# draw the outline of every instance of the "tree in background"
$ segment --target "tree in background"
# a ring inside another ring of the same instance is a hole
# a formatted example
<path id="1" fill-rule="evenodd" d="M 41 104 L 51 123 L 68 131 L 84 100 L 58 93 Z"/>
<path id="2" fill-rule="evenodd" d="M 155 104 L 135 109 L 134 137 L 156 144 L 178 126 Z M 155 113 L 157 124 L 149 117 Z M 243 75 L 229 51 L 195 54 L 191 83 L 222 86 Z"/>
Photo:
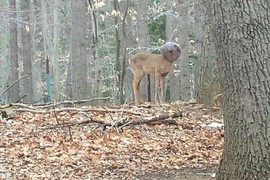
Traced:
<path id="1" fill-rule="evenodd" d="M 33 102 L 33 93 L 34 95 L 33 89 L 33 85 L 32 60 L 33 56 L 32 45 L 33 41 L 32 40 L 32 33 L 31 35 L 32 29 L 30 16 L 31 8 L 31 2 L 28 0 L 24 1 L 20 1 L 20 8 L 21 12 L 20 13 L 22 22 L 23 22 L 19 27 L 21 34 L 20 38 L 21 48 L 19 52 L 21 52 L 22 64 L 22 75 L 28 75 L 28 76 L 23 82 L 23 87 L 21 93 L 24 98 L 23 97 L 23 102 L 30 103 L 28 102 Z"/>
<path id="2" fill-rule="evenodd" d="M 170 98 L 172 101 L 179 100 L 187 100 L 191 99 L 191 80 L 189 62 L 189 44 L 188 40 L 190 23 L 189 24 L 188 17 L 189 1 L 184 0 L 178 1 L 174 0 L 169 6 L 169 10 L 167 14 L 166 23 L 166 41 L 173 41 L 180 44 L 181 50 L 181 55 L 178 61 L 175 62 L 175 67 L 174 72 L 170 74 L 169 78 L 170 94 Z"/>
<path id="3" fill-rule="evenodd" d="M 212 13 L 210 14 L 211 22 L 211 28 L 217 54 L 218 64 L 221 77 L 221 83 L 224 105 L 224 121 L 225 125 L 224 144 L 222 159 L 218 171 L 217 180 L 232 179 L 255 179 L 266 180 L 270 179 L 270 130 L 270 121 L 269 117 L 270 111 L 270 63 L 269 59 L 270 55 L 270 27 L 269 10 L 270 6 L 269 1 L 253 1 L 219 0 L 213 2 L 211 7 Z"/>
<path id="4" fill-rule="evenodd" d="M 191 78 L 193 82 L 192 88 L 191 91 L 194 94 L 190 94 L 192 98 L 196 98 L 198 94 L 199 79 L 201 72 L 202 47 L 203 43 L 203 30 L 204 18 L 205 18 L 204 14 L 206 13 L 205 11 L 204 4 L 203 4 L 200 2 L 194 1 L 194 48 L 191 48 L 191 51 L 193 55 L 194 53 L 193 63 L 193 73 L 192 71 L 193 78 Z"/>
<path id="5" fill-rule="evenodd" d="M 92 31 L 91 22 L 90 16 L 86 16 L 87 10 L 87 4 L 83 0 L 71 1 L 72 15 L 72 26 L 71 33 L 72 41 L 71 46 L 72 44 L 71 51 L 71 59 L 72 93 L 72 99 L 82 99 L 89 98 L 88 83 L 89 81 L 87 75 L 87 61 L 90 61 L 89 56 L 92 52 L 89 52 L 90 48 L 90 36 L 91 38 L 90 32 Z"/>
<path id="6" fill-rule="evenodd" d="M 18 57 L 18 42 L 17 35 L 18 37 L 17 25 L 17 21 L 16 4 L 16 0 L 9 0 L 9 4 L 10 8 L 12 11 L 10 15 L 10 21 L 11 21 L 9 25 L 10 37 L 9 45 L 10 47 L 10 53 L 9 57 L 10 61 L 10 67 L 9 84 L 11 84 L 17 80 L 19 79 L 19 74 L 18 70 L 19 66 Z M 19 85 L 18 83 L 14 84 L 14 85 L 9 92 L 9 98 L 10 102 L 15 102 L 19 101 L 20 97 L 19 96 Z"/>
<path id="7" fill-rule="evenodd" d="M 203 37 L 201 53 L 200 54 L 200 66 L 198 83 L 198 87 L 196 91 L 197 93 L 196 97 L 198 103 L 209 105 L 213 105 L 215 103 L 215 99 L 216 97 L 220 92 L 219 74 L 217 64 L 217 59 L 214 45 L 213 40 L 213 35 L 210 30 L 211 18 L 210 12 L 207 10 L 210 5 L 208 2 L 206 3 L 200 4 L 200 8 L 205 9 L 205 14 L 202 27 L 203 27 L 202 32 L 201 32 Z M 217 104 L 220 105 L 222 104 Z"/>
<path id="8" fill-rule="evenodd" d="M 161 46 L 167 40 L 175 41 L 182 46 L 182 55 L 169 79 L 170 83 L 167 89 L 167 99 L 176 100 L 193 98 L 195 79 L 193 75 L 194 71 L 192 55 L 196 52 L 188 49 L 194 49 L 194 44 L 189 42 L 194 41 L 193 16 L 192 10 L 197 3 L 190 1 L 143 0 L 137 1 L 115 1 L 118 5 L 114 6 L 114 1 L 95 0 L 82 1 L 68 1 L 64 3 L 58 0 L 35 0 L 31 2 L 17 0 L 17 22 L 9 11 L 0 11 L 3 15 L 11 17 L 17 26 L 18 42 L 14 40 L 4 42 L 11 36 L 15 37 L 12 28 L 1 35 L 0 47 L 3 57 L 18 54 L 18 69 L 14 63 L 10 68 L 3 68 L 1 90 L 24 75 L 29 74 L 28 78 L 18 82 L 20 99 L 29 102 L 43 102 L 48 95 L 45 80 L 45 59 L 49 59 L 52 92 L 51 96 L 53 100 L 60 101 L 71 98 L 76 99 L 98 97 L 112 97 L 117 102 L 132 102 L 131 73 L 127 68 L 126 62 L 130 56 L 138 51 L 145 51 L 158 53 Z M 10 66 L 8 59 L 2 57 L 3 67 Z M 6 79 L 8 72 L 13 79 Z M 16 54 L 15 43 L 19 48 Z M 3 4 L 8 7 L 8 0 Z M 25 99 L 27 94 L 30 99 Z M 2 26 L 5 30 L 5 22 Z M 9 91 L 15 90 L 15 86 Z M 147 88 L 143 91 L 147 94 Z M 154 94 L 149 90 L 150 95 Z"/>
<path id="9" fill-rule="evenodd" d="M 63 7 L 62 6 L 59 1 L 60 0 L 54 0 L 54 6 L 52 7 L 53 21 L 54 26 L 53 27 L 53 33 L 52 37 L 53 41 L 53 51 L 51 52 L 52 56 L 51 60 L 52 64 L 53 75 L 54 89 L 54 93 L 53 91 L 54 97 L 53 97 L 57 102 L 60 101 L 61 96 L 60 95 L 60 89 L 61 85 L 60 72 L 59 53 L 59 21 L 59 11 L 60 11 L 59 7 Z"/>
<path id="10" fill-rule="evenodd" d="M 138 23 L 137 26 L 137 39 L 136 37 L 137 43 L 138 51 L 147 51 L 149 47 L 150 42 L 148 26 L 149 18 L 149 13 L 148 15 L 149 9 L 149 1 L 147 0 L 143 0 L 145 1 L 138 1 L 136 4 L 136 18 Z M 142 90 L 143 88 L 142 94 L 145 100 L 147 96 L 149 101 L 151 98 L 151 92 L 147 92 L 151 90 L 149 82 L 150 83 L 155 81 L 152 80 L 151 82 L 150 75 L 146 75 L 142 80 Z"/>

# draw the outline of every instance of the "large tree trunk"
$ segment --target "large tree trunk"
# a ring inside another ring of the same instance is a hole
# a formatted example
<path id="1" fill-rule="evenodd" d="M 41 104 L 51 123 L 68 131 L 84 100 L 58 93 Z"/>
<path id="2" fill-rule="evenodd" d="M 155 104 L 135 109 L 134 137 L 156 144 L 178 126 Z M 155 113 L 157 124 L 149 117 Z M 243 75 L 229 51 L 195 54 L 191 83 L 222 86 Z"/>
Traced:
<path id="1" fill-rule="evenodd" d="M 223 94 L 224 106 L 225 140 L 222 158 L 217 176 L 217 179 L 228 180 L 251 179 L 266 180 L 270 179 L 270 96 L 270 45 L 270 25 L 269 12 L 270 6 L 269 1 L 258 1 L 218 0 L 213 2 L 213 8 L 214 12 L 212 22 L 212 27 L 218 59 L 218 64 L 221 75 L 221 82 Z"/>

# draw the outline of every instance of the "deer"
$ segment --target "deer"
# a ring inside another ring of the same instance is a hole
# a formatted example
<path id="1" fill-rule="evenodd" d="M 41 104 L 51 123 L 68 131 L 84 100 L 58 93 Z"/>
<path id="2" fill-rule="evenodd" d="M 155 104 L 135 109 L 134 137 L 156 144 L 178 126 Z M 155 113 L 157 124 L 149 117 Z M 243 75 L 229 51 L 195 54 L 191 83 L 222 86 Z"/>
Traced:
<path id="1" fill-rule="evenodd" d="M 181 50 L 179 45 L 173 42 L 167 42 L 162 46 L 160 50 L 161 54 L 156 54 L 145 52 L 140 52 L 133 55 L 129 58 L 129 65 L 132 72 L 134 76 L 132 84 L 135 102 L 135 105 L 138 106 L 144 102 L 140 89 L 140 83 L 143 77 L 147 74 L 154 75 L 155 79 L 155 93 L 154 97 L 155 99 L 155 103 L 158 103 L 158 92 L 160 87 L 160 101 L 165 103 L 165 85 L 166 77 L 172 68 L 173 62 L 179 58 L 181 53 Z"/>

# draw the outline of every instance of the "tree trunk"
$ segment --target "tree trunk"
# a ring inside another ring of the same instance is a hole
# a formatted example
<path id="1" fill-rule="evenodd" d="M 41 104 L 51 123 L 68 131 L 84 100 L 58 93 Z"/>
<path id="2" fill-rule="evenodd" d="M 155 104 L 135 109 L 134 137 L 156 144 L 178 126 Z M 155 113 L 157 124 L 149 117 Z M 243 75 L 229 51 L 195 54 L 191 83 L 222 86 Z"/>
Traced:
<path id="1" fill-rule="evenodd" d="M 136 16 L 134 14 L 130 13 L 128 13 L 126 18 L 125 21 L 124 29 L 126 36 L 125 40 L 126 52 L 126 61 L 128 61 L 129 57 L 133 54 L 134 54 L 137 47 L 138 47 L 136 39 L 137 35 L 134 31 L 135 28 L 133 27 L 138 23 L 132 19 Z M 128 69 L 129 63 L 127 63 L 125 79 L 124 87 L 125 93 L 125 100 L 128 104 L 129 103 L 133 102 L 133 90 L 132 88 L 133 74 L 129 68 Z M 137 6 L 133 7 L 129 5 L 128 10 L 133 10 L 133 13 L 137 12 L 134 10 L 136 7 Z"/>
<path id="2" fill-rule="evenodd" d="M 92 29 L 93 29 L 91 33 L 91 60 L 88 64 L 88 76 L 91 77 L 91 81 L 89 89 L 91 89 L 91 94 L 92 92 L 93 97 L 100 97 L 102 94 L 101 90 L 103 85 L 102 78 L 102 71 L 103 73 L 102 65 L 104 64 L 101 59 L 99 59 L 98 49 L 99 47 L 99 31 L 98 33 L 99 27 L 98 28 L 99 22 L 99 17 L 98 19 L 99 8 L 94 6 L 94 1 L 92 0 L 88 0 L 88 6 L 91 8 L 88 8 L 89 14 L 91 17 Z"/>
<path id="3" fill-rule="evenodd" d="M 219 94 L 220 94 L 220 86 L 218 69 L 217 64 L 217 59 L 214 45 L 213 40 L 213 35 L 211 34 L 210 27 L 211 20 L 209 15 L 210 11 L 206 11 L 206 13 L 203 27 L 202 31 L 203 35 L 202 50 L 200 56 L 201 61 L 200 65 L 199 78 L 197 93 L 197 102 L 203 104 L 209 105 L 209 106 L 213 105 L 215 97 Z M 206 3 L 201 5 L 204 7 L 202 8 L 207 9 L 210 5 L 210 3 Z"/>
<path id="4" fill-rule="evenodd" d="M 189 100 L 191 97 L 191 86 L 190 79 L 191 81 L 190 73 L 189 62 L 189 58 L 188 29 L 189 31 L 188 15 L 187 0 L 178 0 L 180 1 L 173 0 L 171 6 L 173 11 L 167 14 L 167 18 L 166 27 L 172 30 L 172 32 L 166 30 L 167 37 L 166 41 L 173 41 L 180 44 L 181 50 L 181 55 L 179 59 L 175 62 L 175 66 L 173 71 L 170 75 L 169 79 L 170 93 L 170 97 L 172 101 L 181 100 Z M 174 15 L 178 13 L 178 16 Z"/>
<path id="5" fill-rule="evenodd" d="M 119 104 L 120 103 L 122 102 L 120 100 L 123 92 L 121 86 L 121 65 L 120 61 L 121 45 L 120 30 L 121 27 L 120 26 L 119 19 L 120 21 L 120 15 L 118 15 L 119 9 L 119 4 L 118 0 L 114 0 L 113 6 L 116 13 L 114 15 L 115 30 L 116 50 L 116 54 L 115 61 L 116 59 L 115 66 L 115 71 L 117 78 L 116 77 L 117 82 L 117 86 L 118 90 L 117 96 L 119 100 Z"/>
<path id="6" fill-rule="evenodd" d="M 43 102 L 43 96 L 41 83 L 43 79 L 41 78 L 43 78 L 42 74 L 45 73 L 42 68 L 42 61 L 38 58 L 41 53 L 39 53 L 39 44 L 40 42 L 36 40 L 41 33 L 40 32 L 40 28 L 43 27 L 37 19 L 41 18 L 41 14 L 39 10 L 32 10 L 31 12 L 30 10 L 31 27 L 31 31 L 30 31 L 32 42 L 31 41 L 32 47 L 32 71 L 33 77 L 32 75 L 33 87 L 33 102 L 37 103 L 38 102 Z M 40 5 L 37 1 L 32 1 L 31 4 L 31 8 L 29 9 L 33 9 L 35 6 L 35 9 L 39 9 Z"/>
<path id="7" fill-rule="evenodd" d="M 270 179 L 270 129 L 270 121 L 269 117 L 270 111 L 270 103 L 269 99 L 270 95 L 270 63 L 269 59 L 270 55 L 270 25 L 269 12 L 270 6 L 269 1 L 258 1 L 218 0 L 213 2 L 212 27 L 214 37 L 214 41 L 218 57 L 218 64 L 221 76 L 221 81 L 224 106 L 225 139 L 223 153 L 217 176 L 217 180 L 247 179 L 266 180 Z"/>
<path id="8" fill-rule="evenodd" d="M 88 85 L 87 70 L 87 61 L 89 61 L 88 57 L 89 53 L 90 45 L 89 41 L 90 42 L 88 34 L 89 23 L 90 21 L 88 16 L 86 16 L 87 8 L 84 1 L 82 0 L 72 0 L 71 2 L 72 14 L 72 41 L 71 58 L 72 92 L 72 98 L 75 100 L 89 98 L 88 95 L 87 89 Z"/>
<path id="9" fill-rule="evenodd" d="M 52 61 L 53 79 L 53 99 L 57 101 L 57 102 L 60 101 L 60 75 L 59 56 L 59 24 L 59 17 L 58 11 L 60 10 L 59 7 L 59 1 L 57 0 L 52 0 L 52 2 L 54 5 L 53 7 L 52 5 L 53 19 L 53 24 L 54 22 L 53 31 L 53 43 L 52 56 L 51 61 Z"/>
<path id="10" fill-rule="evenodd" d="M 148 23 L 148 0 L 145 0 L 141 1 L 137 1 L 136 4 L 136 9 L 137 15 L 136 13 L 137 23 L 137 44 L 138 50 L 139 52 L 143 51 L 147 51 L 149 46 L 149 42 Z M 141 92 L 144 99 L 146 101 L 153 99 L 153 93 L 149 92 L 151 93 L 148 92 L 151 85 L 152 84 L 153 85 L 154 80 L 153 76 L 149 77 L 149 75 L 145 75 L 147 76 L 144 76 L 140 83 L 141 87 Z M 148 83 L 152 82 L 151 84 L 150 84 Z M 155 89 L 153 88 L 152 88 L 153 90 Z"/>
<path id="11" fill-rule="evenodd" d="M 10 27 L 10 42 L 9 40 L 10 46 L 10 69 L 9 84 L 13 83 L 15 81 L 19 78 L 18 61 L 18 49 L 17 30 L 17 25 L 16 0 L 9 0 L 10 9 L 12 10 L 10 20 L 11 18 Z M 11 89 L 9 93 L 9 101 L 12 102 L 16 102 L 20 99 L 19 96 L 19 83 L 16 83 Z"/>
<path id="12" fill-rule="evenodd" d="M 203 40 L 203 30 L 202 28 L 204 19 L 204 13 L 205 15 L 204 9 L 202 4 L 197 4 L 197 1 L 195 1 L 194 12 L 195 27 L 194 30 L 195 35 L 195 39 L 194 50 L 195 48 L 194 56 L 194 60 L 193 64 L 194 64 L 192 71 L 193 71 L 192 74 L 193 75 L 192 82 L 193 80 L 192 87 L 193 87 L 191 91 L 192 93 L 191 97 L 192 99 L 196 97 L 198 93 L 198 87 L 200 74 L 201 64 L 201 56 Z"/>
<path id="13" fill-rule="evenodd" d="M 21 13 L 22 21 L 24 22 L 21 27 L 22 37 L 22 47 L 21 51 L 22 53 L 23 69 L 22 76 L 27 75 L 29 76 L 24 80 L 22 91 L 22 96 L 25 96 L 23 100 L 23 102 L 33 102 L 33 90 L 32 71 L 32 44 L 31 29 L 30 18 L 31 4 L 30 0 L 26 0 L 28 1 L 21 1 Z"/>
<path id="14" fill-rule="evenodd" d="M 41 0 L 37 3 L 40 3 L 42 18 L 42 31 L 43 49 L 43 55 L 42 60 L 45 65 L 48 57 L 50 62 L 49 64 L 51 67 L 51 60 L 52 60 L 50 55 L 53 50 L 53 45 L 51 35 L 51 28 L 49 28 L 50 19 L 48 16 L 49 12 L 49 9 L 47 5 L 46 0 Z M 44 97 L 43 98 L 46 103 L 49 99 L 51 91 L 47 89 L 48 85 L 47 86 L 45 89 Z M 46 78 L 49 78 L 50 74 L 49 75 L 46 75 L 46 70 L 44 70 L 44 81 L 49 81 L 51 80 L 49 79 L 46 80 Z M 46 85 L 47 82 L 45 82 Z"/>

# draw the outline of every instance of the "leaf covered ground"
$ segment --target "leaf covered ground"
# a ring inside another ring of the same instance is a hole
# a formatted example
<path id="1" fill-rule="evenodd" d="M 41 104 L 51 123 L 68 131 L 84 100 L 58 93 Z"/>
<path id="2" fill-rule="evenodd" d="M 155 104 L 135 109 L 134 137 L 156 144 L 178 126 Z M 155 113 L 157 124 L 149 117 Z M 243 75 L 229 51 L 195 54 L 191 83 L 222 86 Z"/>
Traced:
<path id="1" fill-rule="evenodd" d="M 45 107 L 31 106 L 24 106 L 8 107 L 14 109 L 15 113 L 8 119 L 1 119 L 0 124 L 0 179 L 167 179 L 180 179 L 181 173 L 199 172 L 199 169 L 206 169 L 208 173 L 214 172 L 219 162 L 223 145 L 223 127 L 212 127 L 206 126 L 213 122 L 222 122 L 222 117 L 219 110 L 207 108 L 199 104 L 182 102 L 154 106 L 136 107 L 127 105 L 121 106 L 116 105 L 100 106 L 60 107 L 49 106 Z M 169 114 L 180 112 L 181 116 L 173 117 Z M 148 123 L 147 119 L 152 120 L 155 116 L 157 120 Z M 143 120 L 141 124 L 131 124 L 131 122 L 139 122 Z M 158 119 L 164 115 L 168 115 L 170 117 Z"/>

